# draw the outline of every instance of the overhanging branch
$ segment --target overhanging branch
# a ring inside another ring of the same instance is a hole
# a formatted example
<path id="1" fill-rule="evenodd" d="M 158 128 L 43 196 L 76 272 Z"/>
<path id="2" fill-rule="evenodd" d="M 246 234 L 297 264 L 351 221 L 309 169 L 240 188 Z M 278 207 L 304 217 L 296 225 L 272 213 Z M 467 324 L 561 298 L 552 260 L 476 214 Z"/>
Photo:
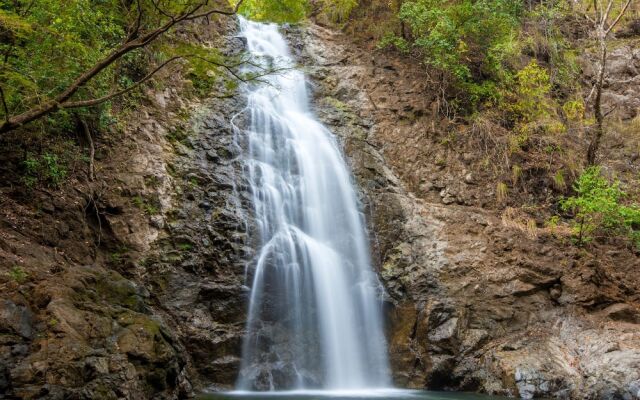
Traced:
<path id="1" fill-rule="evenodd" d="M 188 10 L 171 19 L 152 31 L 142 35 L 128 36 L 122 44 L 93 66 L 78 76 L 70 85 L 57 96 L 22 113 L 14 116 L 7 115 L 6 121 L 0 127 L 0 133 L 4 133 L 15 129 L 25 124 L 38 119 L 60 108 L 69 108 L 69 104 L 81 107 L 82 101 L 70 102 L 70 100 L 77 91 L 108 67 L 125 55 L 136 49 L 144 47 L 155 40 L 176 25 L 183 22 L 205 17 L 216 14 L 231 16 L 236 14 L 243 1 L 239 0 L 232 11 L 214 10 L 197 13 L 208 4 L 208 0 L 203 0 Z M 131 33 L 139 33 L 139 22 L 136 22 Z M 137 21 L 142 19 L 142 10 L 140 7 L 137 17 Z M 99 99 L 83 101 L 90 103 Z"/>

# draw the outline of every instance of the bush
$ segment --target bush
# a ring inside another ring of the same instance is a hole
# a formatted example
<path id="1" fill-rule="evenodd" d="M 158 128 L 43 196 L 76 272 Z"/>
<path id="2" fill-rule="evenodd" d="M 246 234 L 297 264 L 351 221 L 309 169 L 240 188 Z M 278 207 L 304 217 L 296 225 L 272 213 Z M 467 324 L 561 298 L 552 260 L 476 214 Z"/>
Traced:
<path id="1" fill-rule="evenodd" d="M 28 152 L 22 164 L 24 172 L 23 177 L 23 182 L 27 187 L 31 188 L 40 184 L 44 184 L 50 187 L 58 187 L 65 179 L 68 173 L 67 166 L 68 160 L 62 159 L 55 153 L 47 151 L 42 154 L 38 155 Z"/>
<path id="2" fill-rule="evenodd" d="M 329 20 L 336 23 L 341 22 L 345 22 L 348 18 L 352 11 L 358 4 L 358 0 L 321 0 L 321 12 L 327 16 Z"/>
<path id="3" fill-rule="evenodd" d="M 574 188 L 576 195 L 561 201 L 561 209 L 574 213 L 575 220 L 573 224 L 573 228 L 577 243 L 581 245 L 593 240 L 593 235 L 599 231 L 607 235 L 623 235 L 629 238 L 640 248 L 640 206 L 636 204 L 624 205 L 623 200 L 628 196 L 620 187 L 620 182 L 616 180 L 612 183 L 602 176 L 601 167 L 595 166 L 585 170 L 575 183 Z"/>
<path id="4" fill-rule="evenodd" d="M 437 0 L 412 0 L 402 4 L 399 14 L 400 19 L 410 27 L 413 37 L 413 47 L 423 53 L 425 62 L 449 74 L 453 79 L 455 84 L 469 94 L 471 103 L 497 98 L 499 94 L 496 84 L 509 78 L 509 69 L 504 67 L 506 60 L 517 51 L 516 42 L 522 5 L 509 0 L 459 0 L 444 2 Z M 386 37 L 386 43 L 396 45 L 404 42 Z"/>
<path id="5" fill-rule="evenodd" d="M 20 284 L 25 282 L 29 277 L 29 275 L 22 267 L 15 265 L 17 266 L 13 266 L 11 270 L 9 271 L 9 275 L 11 279 Z"/>
<path id="6" fill-rule="evenodd" d="M 280 0 L 276 1 L 254 0 L 245 0 L 240 9 L 240 13 L 251 19 L 262 21 L 268 21 L 281 23 L 292 22 L 297 22 L 301 20 L 306 16 L 308 9 L 308 5 L 306 1 L 300 0 Z"/>
<path id="7" fill-rule="evenodd" d="M 548 116 L 550 109 L 548 98 L 551 88 L 550 79 L 546 70 L 538 65 L 534 59 L 525 67 L 516 73 L 516 77 L 517 85 L 515 91 L 515 102 L 512 108 L 514 113 L 525 122 L 532 122 Z"/>

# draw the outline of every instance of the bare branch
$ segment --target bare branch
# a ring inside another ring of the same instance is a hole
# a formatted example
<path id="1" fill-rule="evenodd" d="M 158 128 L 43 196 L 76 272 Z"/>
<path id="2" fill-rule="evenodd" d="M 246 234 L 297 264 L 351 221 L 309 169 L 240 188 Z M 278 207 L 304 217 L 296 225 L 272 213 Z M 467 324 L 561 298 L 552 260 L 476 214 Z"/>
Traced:
<path id="1" fill-rule="evenodd" d="M 623 8 L 619 14 L 606 31 L 605 35 L 606 34 L 609 34 L 612 29 L 616 26 L 629 7 L 632 1 L 633 0 L 627 0 Z"/>
<path id="2" fill-rule="evenodd" d="M 213 14 L 217 14 L 231 16 L 235 15 L 239 12 L 238 11 L 244 0 L 239 0 L 233 10 L 231 11 L 213 10 L 199 14 L 194 15 L 189 17 L 188 20 L 191 20 L 210 16 Z"/>
<path id="3" fill-rule="evenodd" d="M 282 68 L 268 69 L 261 67 L 262 73 L 254 75 L 249 78 L 243 76 L 234 71 L 233 69 L 245 64 L 254 65 L 250 60 L 244 60 L 230 65 L 211 60 L 204 57 L 193 54 L 172 57 L 165 61 L 155 68 L 144 77 L 128 87 L 101 97 L 94 99 L 71 102 L 67 102 L 60 105 L 60 108 L 73 108 L 86 107 L 98 105 L 129 92 L 150 79 L 166 66 L 171 63 L 181 59 L 187 59 L 194 58 L 224 69 L 237 80 L 245 83 L 255 81 L 264 82 L 259 78 L 291 69 L 286 67 Z"/>
<path id="4" fill-rule="evenodd" d="M 585 13 L 584 15 L 587 20 L 593 24 L 596 25 L 596 24 L 595 20 L 591 18 L 588 14 Z"/>
<path id="5" fill-rule="evenodd" d="M 610 110 L 605 113 L 604 113 L 603 117 L 605 117 L 605 118 L 615 111 L 618 107 L 617 103 L 615 106 L 610 109 Z"/>
<path id="6" fill-rule="evenodd" d="M 177 60 L 184 58 L 183 56 L 175 56 L 165 61 L 141 79 L 130 86 L 121 90 L 109 94 L 99 98 L 73 102 L 68 102 L 61 104 L 61 108 L 73 108 L 93 106 L 103 103 L 111 99 L 122 95 L 134 89 L 150 79 L 159 71 L 169 64 Z"/>
<path id="7" fill-rule="evenodd" d="M 175 17 L 162 9 L 160 7 L 157 3 L 156 0 L 151 0 L 151 2 L 156 10 L 161 14 L 173 20 Z"/>
<path id="8" fill-rule="evenodd" d="M 214 10 L 209 11 L 198 14 L 198 11 L 208 4 L 208 0 L 204 0 L 195 6 L 163 24 L 154 30 L 125 42 L 115 49 L 108 55 L 76 78 L 67 88 L 54 98 L 42 104 L 40 104 L 20 114 L 13 117 L 9 117 L 4 123 L 0 125 L 0 134 L 17 128 L 20 126 L 38 119 L 60 108 L 65 108 L 66 104 L 70 103 L 69 100 L 79 89 L 83 87 L 97 75 L 123 56 L 136 49 L 144 47 L 165 33 L 173 27 L 181 22 L 193 20 L 215 14 L 231 16 L 236 14 L 243 0 L 239 0 L 235 7 L 232 11 Z M 70 102 L 73 104 L 80 102 Z"/>
<path id="9" fill-rule="evenodd" d="M 593 83 L 592 88 L 589 94 L 585 99 L 585 103 L 589 103 L 597 88 L 597 85 Z"/>
<path id="10" fill-rule="evenodd" d="M 240 62 L 236 64 L 230 65 L 225 64 L 196 55 L 189 56 L 195 58 L 210 64 L 220 67 L 224 69 L 231 75 L 236 79 L 244 83 L 252 82 L 256 82 L 269 83 L 259 78 L 261 78 L 270 75 L 276 74 L 281 72 L 290 70 L 292 67 L 284 67 L 271 69 L 265 68 L 261 66 L 259 68 L 264 72 L 257 74 L 253 75 L 249 75 L 249 78 L 238 74 L 233 69 L 241 65 L 247 64 L 256 66 L 249 60 Z"/>
<path id="11" fill-rule="evenodd" d="M 608 19 L 609 17 L 610 12 L 613 5 L 614 0 L 609 0 L 609 2 L 605 11 L 602 17 L 602 25 L 604 25 Z"/>

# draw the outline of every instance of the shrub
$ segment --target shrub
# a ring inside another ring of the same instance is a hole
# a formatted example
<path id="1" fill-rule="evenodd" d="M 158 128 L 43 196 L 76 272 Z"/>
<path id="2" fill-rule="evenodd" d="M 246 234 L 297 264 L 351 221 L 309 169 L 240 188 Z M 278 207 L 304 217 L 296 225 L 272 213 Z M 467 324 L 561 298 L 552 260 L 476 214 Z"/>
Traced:
<path id="1" fill-rule="evenodd" d="M 538 65 L 534 59 L 525 67 L 516 73 L 516 77 L 515 102 L 512 106 L 512 111 L 525 122 L 532 122 L 548 116 L 550 111 L 548 98 L 551 88 L 550 79 L 546 70 Z"/>
<path id="2" fill-rule="evenodd" d="M 522 5 L 509 0 L 457 0 L 445 2 L 437 0 L 412 0 L 402 4 L 398 17 L 410 28 L 413 36 L 412 46 L 423 54 L 425 63 L 447 73 L 453 78 L 454 84 L 466 92 L 472 104 L 485 100 L 495 100 L 499 95 L 497 83 L 509 79 L 510 73 L 505 66 L 506 60 L 517 51 L 516 41 Z M 381 44 L 394 45 L 401 48 L 406 47 L 403 40 L 387 36 Z"/>
<path id="3" fill-rule="evenodd" d="M 68 174 L 67 167 L 68 160 L 60 158 L 56 153 L 47 151 L 40 155 L 38 155 L 28 152 L 22 164 L 24 172 L 22 179 L 24 184 L 28 187 L 33 187 L 39 184 L 45 184 L 51 187 L 58 187 L 64 180 Z"/>
<path id="4" fill-rule="evenodd" d="M 640 207 L 636 204 L 625 205 L 622 201 L 628 196 L 620 187 L 620 182 L 616 180 L 612 183 L 603 177 L 599 166 L 594 166 L 585 170 L 575 183 L 574 188 L 576 195 L 561 201 L 561 208 L 574 214 L 575 220 L 573 224 L 573 228 L 577 243 L 581 245 L 592 240 L 595 233 L 599 231 L 608 235 L 623 235 L 629 237 L 640 249 Z"/>
<path id="5" fill-rule="evenodd" d="M 351 12 L 358 4 L 358 0 L 322 0 L 321 5 L 322 13 L 326 15 L 333 22 L 345 22 L 351 13 Z"/>
<path id="6" fill-rule="evenodd" d="M 578 121 L 578 122 L 583 120 L 585 116 L 585 112 L 586 108 L 583 100 L 579 99 L 580 100 L 575 100 L 569 101 L 563 104 L 562 108 L 564 113 L 566 117 L 569 121 Z"/>
<path id="7" fill-rule="evenodd" d="M 383 48 L 392 47 L 398 50 L 403 53 L 408 53 L 411 49 L 411 43 L 404 38 L 398 36 L 392 33 L 386 33 L 382 38 L 378 44 L 377 48 Z"/>
<path id="8" fill-rule="evenodd" d="M 25 271 L 19 266 L 12 266 L 14 267 L 10 270 L 9 275 L 11 279 L 18 283 L 23 283 L 29 278 L 29 274 Z"/>

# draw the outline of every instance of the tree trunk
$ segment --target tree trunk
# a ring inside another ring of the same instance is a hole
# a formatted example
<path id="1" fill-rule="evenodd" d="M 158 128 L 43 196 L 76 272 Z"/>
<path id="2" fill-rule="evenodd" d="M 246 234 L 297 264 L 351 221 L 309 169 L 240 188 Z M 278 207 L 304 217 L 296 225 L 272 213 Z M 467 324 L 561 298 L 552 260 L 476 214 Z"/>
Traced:
<path id="1" fill-rule="evenodd" d="M 598 32 L 597 32 L 600 49 L 600 66 L 595 87 L 594 114 L 596 122 L 595 123 L 595 130 L 587 152 L 587 166 L 591 166 L 595 164 L 597 155 L 604 132 L 604 115 L 602 111 L 602 93 L 606 68 L 607 53 L 606 40 L 606 33 L 603 27 L 598 27 Z"/>

